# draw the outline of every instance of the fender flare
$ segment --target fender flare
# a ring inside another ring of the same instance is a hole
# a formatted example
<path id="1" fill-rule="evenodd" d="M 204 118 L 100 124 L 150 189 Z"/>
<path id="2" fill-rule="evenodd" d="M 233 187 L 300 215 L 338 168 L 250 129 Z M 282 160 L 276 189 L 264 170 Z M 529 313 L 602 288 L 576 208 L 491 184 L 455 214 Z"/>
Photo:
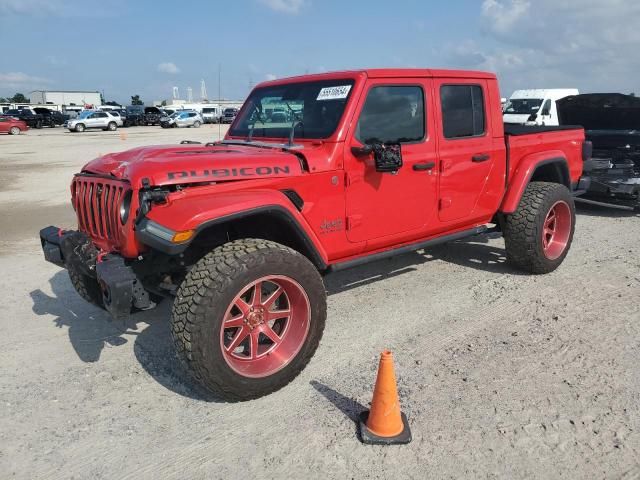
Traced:
<path id="1" fill-rule="evenodd" d="M 555 164 L 559 166 L 563 179 L 562 183 L 568 188 L 570 188 L 570 172 L 568 162 L 563 152 L 558 150 L 554 150 L 527 155 L 520 161 L 515 171 L 508 182 L 506 192 L 500 207 L 499 211 L 506 214 L 513 213 L 518 207 L 525 190 L 537 170 L 546 165 Z"/>
<path id="2" fill-rule="evenodd" d="M 184 252 L 199 234 L 213 226 L 260 215 L 270 215 L 276 217 L 290 226 L 300 244 L 304 246 L 306 252 L 300 252 L 307 256 L 320 271 L 324 271 L 328 266 L 327 258 L 320 242 L 299 213 L 280 204 L 265 204 L 217 216 L 213 210 L 208 219 L 200 221 L 192 228 L 196 232 L 189 240 L 181 243 L 174 243 L 169 240 L 177 231 L 163 225 L 161 220 L 155 222 L 153 213 L 161 209 L 153 209 L 148 216 L 142 219 L 136 227 L 136 237 L 142 243 L 152 248 L 171 255 L 177 255 Z M 282 192 L 277 193 L 286 198 Z"/>

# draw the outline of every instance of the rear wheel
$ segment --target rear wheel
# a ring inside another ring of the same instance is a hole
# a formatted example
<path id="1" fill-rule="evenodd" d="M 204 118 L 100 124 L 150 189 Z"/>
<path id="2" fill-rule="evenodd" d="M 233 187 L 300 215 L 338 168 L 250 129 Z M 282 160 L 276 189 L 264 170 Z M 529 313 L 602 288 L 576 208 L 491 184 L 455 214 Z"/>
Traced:
<path id="1" fill-rule="evenodd" d="M 44 126 L 43 125 L 41 120 L 37 120 L 35 126 L 36 129 L 40 129 Z"/>
<path id="2" fill-rule="evenodd" d="M 567 188 L 562 184 L 543 182 L 533 182 L 528 185 L 516 211 L 505 218 L 504 235 L 508 261 L 518 268 L 535 274 L 548 273 L 556 269 L 563 261 L 567 254 L 571 244 L 575 227 L 575 208 L 572 196 Z"/>
<path id="3" fill-rule="evenodd" d="M 315 351 L 323 333 L 326 315 L 326 295 L 320 274 L 308 259 L 292 249 L 270 241 L 255 239 L 245 239 L 231 242 L 216 248 L 193 267 L 181 285 L 174 303 L 172 317 L 172 332 L 177 350 L 195 379 L 210 391 L 229 401 L 248 400 L 266 395 L 281 388 L 293 380 L 307 364 Z"/>
<path id="4" fill-rule="evenodd" d="M 19 135 L 21 132 L 20 128 L 16 126 L 14 126 L 10 128 L 9 133 L 12 135 Z"/>
<path id="5" fill-rule="evenodd" d="M 199 128 L 201 126 L 201 122 L 197 121 L 195 121 L 193 125 L 195 128 Z"/>

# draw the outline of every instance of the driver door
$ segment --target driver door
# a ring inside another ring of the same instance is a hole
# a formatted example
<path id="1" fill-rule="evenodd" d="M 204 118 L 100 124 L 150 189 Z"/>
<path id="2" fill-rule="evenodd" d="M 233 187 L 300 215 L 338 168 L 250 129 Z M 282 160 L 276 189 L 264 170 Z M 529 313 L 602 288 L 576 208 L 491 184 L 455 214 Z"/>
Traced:
<path id="1" fill-rule="evenodd" d="M 382 79 L 371 81 L 359 101 L 356 120 L 345 146 L 347 239 L 352 242 L 361 242 L 404 233 L 416 232 L 422 230 L 435 212 L 437 181 L 437 157 L 435 140 L 426 133 L 434 130 L 428 114 L 431 79 L 411 79 L 390 84 Z M 400 144 L 403 164 L 396 172 L 377 172 L 373 155 L 354 154 L 351 147 L 360 147 L 373 143 Z"/>

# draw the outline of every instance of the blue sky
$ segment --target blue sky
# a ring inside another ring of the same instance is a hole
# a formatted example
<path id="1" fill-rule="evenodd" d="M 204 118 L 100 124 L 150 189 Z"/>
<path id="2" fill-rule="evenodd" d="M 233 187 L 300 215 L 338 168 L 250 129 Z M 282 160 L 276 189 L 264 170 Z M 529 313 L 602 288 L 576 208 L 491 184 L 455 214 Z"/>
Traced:
<path id="1" fill-rule="evenodd" d="M 199 97 L 201 79 L 205 79 L 210 99 L 218 95 L 218 65 L 222 66 L 222 96 L 241 100 L 248 93 L 249 85 L 269 78 L 340 69 L 367 67 L 436 67 L 469 68 L 495 71 L 500 75 L 503 97 L 516 88 L 578 87 L 583 91 L 640 91 L 640 28 L 640 3 L 621 0 L 452 0 L 445 2 L 410 0 L 383 1 L 295 0 L 161 1 L 91 0 L 0 0 L 0 42 L 4 47 L 0 62 L 0 97 L 37 89 L 104 90 L 106 99 L 127 102 L 132 94 L 139 94 L 146 101 L 170 98 L 172 86 L 178 86 L 183 98 L 189 85 L 193 90 L 195 99 Z"/>

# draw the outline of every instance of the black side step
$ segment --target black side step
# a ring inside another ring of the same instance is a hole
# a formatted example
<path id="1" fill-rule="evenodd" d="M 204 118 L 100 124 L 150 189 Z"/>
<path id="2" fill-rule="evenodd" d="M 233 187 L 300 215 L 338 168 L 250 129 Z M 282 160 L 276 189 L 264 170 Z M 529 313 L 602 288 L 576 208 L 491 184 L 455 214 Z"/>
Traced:
<path id="1" fill-rule="evenodd" d="M 484 225 L 472 229 L 463 231 L 448 235 L 443 236 L 393 249 L 377 253 L 356 259 L 338 263 L 329 266 L 327 273 L 340 271 L 394 256 L 407 253 L 437 245 L 488 232 L 488 227 Z"/>

